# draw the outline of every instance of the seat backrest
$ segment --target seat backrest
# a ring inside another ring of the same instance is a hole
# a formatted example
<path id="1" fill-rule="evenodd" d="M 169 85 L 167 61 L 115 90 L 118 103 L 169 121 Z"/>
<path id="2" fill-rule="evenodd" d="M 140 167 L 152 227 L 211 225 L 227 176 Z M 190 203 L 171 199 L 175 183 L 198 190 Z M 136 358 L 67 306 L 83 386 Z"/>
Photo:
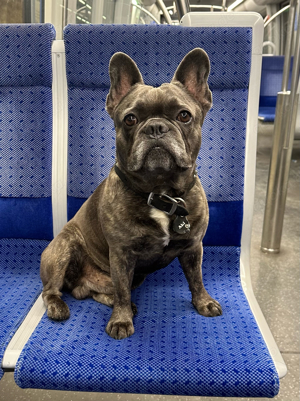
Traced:
<path id="1" fill-rule="evenodd" d="M 68 218 L 72 217 L 84 200 L 94 191 L 96 187 L 107 175 L 115 161 L 115 134 L 112 120 L 105 110 L 105 102 L 110 84 L 108 72 L 109 58 L 116 52 L 121 51 L 126 53 L 136 61 L 146 84 L 157 86 L 170 81 L 178 65 L 187 52 L 197 47 L 203 48 L 209 55 L 211 66 L 209 85 L 213 93 L 213 106 L 207 115 L 202 130 L 202 146 L 197 160 L 198 172 L 209 202 L 210 214 L 210 221 L 208 230 L 204 240 L 204 245 L 240 245 L 243 214 L 245 138 L 247 113 L 248 90 L 251 61 L 252 32 L 250 28 L 223 28 L 168 26 L 100 25 L 88 26 L 69 25 L 64 30 L 69 106 L 68 203 Z"/>
<path id="2" fill-rule="evenodd" d="M 51 24 L 24 24 L 20 25 L 0 25 L 0 175 L 0 238 L 52 239 L 53 235 L 52 222 L 51 188 L 52 132 L 52 88 L 51 46 L 55 36 L 55 31 Z"/>
<path id="3" fill-rule="evenodd" d="M 262 57 L 261 87 L 260 90 L 260 106 L 269 107 L 276 106 L 277 93 L 281 91 L 283 74 L 284 56 L 268 56 L 266 55 Z M 291 79 L 291 74 L 293 63 L 293 58 L 291 61 L 289 80 L 288 85 L 288 89 L 290 89 Z"/>

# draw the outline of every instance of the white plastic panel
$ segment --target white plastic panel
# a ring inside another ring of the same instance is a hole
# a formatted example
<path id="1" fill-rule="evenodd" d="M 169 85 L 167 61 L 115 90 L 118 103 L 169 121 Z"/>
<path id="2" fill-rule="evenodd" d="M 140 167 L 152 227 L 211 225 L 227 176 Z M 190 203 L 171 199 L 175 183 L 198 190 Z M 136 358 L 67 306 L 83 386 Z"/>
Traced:
<path id="1" fill-rule="evenodd" d="M 28 314 L 22 324 L 17 331 L 10 342 L 4 354 L 2 362 L 2 368 L 8 369 L 12 369 L 14 368 L 23 348 L 38 324 L 46 310 L 46 308 L 42 299 L 42 295 L 40 295 Z"/>
<path id="2" fill-rule="evenodd" d="M 53 232 L 55 237 L 60 232 L 62 228 L 67 222 L 67 157 L 68 135 L 68 105 L 67 86 L 65 62 L 65 52 L 63 40 L 57 40 L 53 42 L 52 51 L 53 81 L 52 87 L 53 101 L 53 136 L 52 169 L 52 200 L 53 222 Z"/>

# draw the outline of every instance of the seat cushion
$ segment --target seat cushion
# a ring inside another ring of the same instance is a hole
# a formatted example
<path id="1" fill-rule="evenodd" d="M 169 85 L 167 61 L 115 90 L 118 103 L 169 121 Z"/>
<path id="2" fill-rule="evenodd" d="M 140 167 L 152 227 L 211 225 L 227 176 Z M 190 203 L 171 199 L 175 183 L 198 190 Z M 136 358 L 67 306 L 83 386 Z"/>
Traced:
<path id="1" fill-rule="evenodd" d="M 16 383 L 23 388 L 28 387 L 80 391 L 115 392 L 209 396 L 272 397 L 276 395 L 279 389 L 279 382 L 275 367 L 259 330 L 241 286 L 239 275 L 240 247 L 204 247 L 203 278 L 208 292 L 221 303 L 224 315 L 214 318 L 206 318 L 199 315 L 191 304 L 191 296 L 188 285 L 177 259 L 166 268 L 149 276 L 140 288 L 133 291 L 132 299 L 137 305 L 138 313 L 134 320 L 135 333 L 129 338 L 119 341 L 113 339 L 104 332 L 111 314 L 111 309 L 90 299 L 79 301 L 68 294 L 64 294 L 64 299 L 70 307 L 71 315 L 69 320 L 61 322 L 52 321 L 45 315 L 23 350 L 16 367 L 15 374 Z"/>
<path id="2" fill-rule="evenodd" d="M 39 271 L 41 253 L 49 243 L 48 241 L 21 239 L 0 239 L 0 321 L 0 361 L 2 361 L 4 352 L 9 342 L 31 308 L 31 307 L 41 292 L 42 288 Z M 4 374 L 0 369 L 0 377 Z"/>

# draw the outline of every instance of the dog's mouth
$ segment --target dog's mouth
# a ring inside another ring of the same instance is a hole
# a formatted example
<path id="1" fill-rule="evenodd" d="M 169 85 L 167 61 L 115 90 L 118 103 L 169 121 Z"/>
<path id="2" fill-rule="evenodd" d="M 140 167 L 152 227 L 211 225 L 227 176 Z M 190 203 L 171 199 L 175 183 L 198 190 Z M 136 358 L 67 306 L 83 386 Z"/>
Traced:
<path id="1" fill-rule="evenodd" d="M 164 171 L 170 171 L 177 166 L 183 169 L 191 168 L 192 164 L 190 158 L 186 152 L 183 140 L 177 138 L 175 139 L 170 136 L 160 139 L 155 140 L 155 144 L 152 140 L 145 139 L 135 143 L 128 161 L 128 171 L 137 171 L 143 168 L 150 172 L 161 170 Z"/>
<path id="2" fill-rule="evenodd" d="M 163 170 L 168 171 L 172 170 L 175 166 L 176 164 L 173 156 L 164 147 L 160 146 L 153 146 L 146 155 L 144 159 L 144 163 L 143 165 L 145 169 L 151 172 L 154 171 Z"/>

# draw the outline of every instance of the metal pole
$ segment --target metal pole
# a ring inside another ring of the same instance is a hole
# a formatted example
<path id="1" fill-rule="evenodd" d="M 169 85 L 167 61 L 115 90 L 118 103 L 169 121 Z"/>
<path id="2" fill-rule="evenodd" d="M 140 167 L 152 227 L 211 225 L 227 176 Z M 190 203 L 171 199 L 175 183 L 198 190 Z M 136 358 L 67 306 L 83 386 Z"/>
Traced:
<path id="1" fill-rule="evenodd" d="M 175 0 L 178 17 L 179 21 L 180 21 L 183 16 L 189 12 L 190 12 L 190 9 L 189 0 Z"/>
<path id="2" fill-rule="evenodd" d="M 29 22 L 34 23 L 36 22 L 35 17 L 35 0 L 31 0 L 31 21 Z"/>
<path id="3" fill-rule="evenodd" d="M 163 0 L 156 0 L 156 4 L 160 9 L 163 13 L 165 19 L 167 23 L 168 24 L 172 25 L 172 20 L 170 15 L 167 9 Z"/>
<path id="4" fill-rule="evenodd" d="M 222 6 L 210 5 L 204 5 L 200 4 L 198 5 L 190 5 L 190 8 L 193 9 L 201 8 L 208 9 L 215 9 L 222 10 L 223 12 L 223 8 Z"/>
<path id="5" fill-rule="evenodd" d="M 290 5 L 287 5 L 287 6 L 281 9 L 269 18 L 264 24 L 264 28 L 266 28 L 270 23 L 271 22 L 278 16 L 280 15 L 288 9 L 290 8 Z"/>
<path id="6" fill-rule="evenodd" d="M 274 129 L 274 139 L 271 157 L 265 211 L 261 247 L 262 251 L 269 252 L 278 253 L 280 249 L 288 182 L 292 149 L 293 145 L 295 126 L 299 96 L 298 89 L 300 66 L 300 25 L 299 21 L 300 13 L 300 8 L 299 6 L 297 19 L 298 23 L 296 37 L 296 42 L 292 74 L 291 91 L 283 91 L 278 93 Z M 287 87 L 289 75 L 284 70 L 283 87 Z M 289 32 L 289 46 L 292 42 L 292 34 Z M 287 49 L 286 56 L 291 54 L 291 49 Z M 289 26 L 290 30 L 294 30 L 294 24 Z M 294 9 L 291 4 L 290 12 Z M 286 61 L 284 65 L 290 65 Z"/>
<path id="7" fill-rule="evenodd" d="M 44 23 L 45 12 L 44 9 L 44 0 L 40 0 L 40 21 L 38 22 L 43 23 Z"/>
<path id="8" fill-rule="evenodd" d="M 143 7 L 140 6 L 136 4 L 132 3 L 132 7 L 133 6 L 137 8 L 146 14 L 151 18 L 158 24 L 160 24 L 160 21 L 150 12 Z"/>
<path id="9" fill-rule="evenodd" d="M 288 87 L 288 84 L 290 69 L 291 54 L 292 48 L 292 40 L 294 28 L 295 21 L 295 17 L 297 2 L 297 0 L 291 0 L 290 3 L 289 15 L 288 20 L 288 28 L 286 42 L 286 47 L 284 65 L 283 70 L 282 91 L 282 92 L 286 92 Z M 298 21 L 298 26 L 299 24 L 299 19 Z"/>
<path id="10" fill-rule="evenodd" d="M 275 18 L 277 19 L 273 20 L 272 27 L 270 26 L 266 29 L 265 27 L 265 31 L 267 35 L 267 40 L 268 40 L 274 43 L 275 45 L 276 51 L 272 54 L 277 55 L 281 54 L 280 53 L 280 37 L 281 25 L 280 27 L 281 22 L 280 18 Z M 277 4 L 270 4 L 266 5 L 268 15 L 276 15 L 279 5 Z"/>

